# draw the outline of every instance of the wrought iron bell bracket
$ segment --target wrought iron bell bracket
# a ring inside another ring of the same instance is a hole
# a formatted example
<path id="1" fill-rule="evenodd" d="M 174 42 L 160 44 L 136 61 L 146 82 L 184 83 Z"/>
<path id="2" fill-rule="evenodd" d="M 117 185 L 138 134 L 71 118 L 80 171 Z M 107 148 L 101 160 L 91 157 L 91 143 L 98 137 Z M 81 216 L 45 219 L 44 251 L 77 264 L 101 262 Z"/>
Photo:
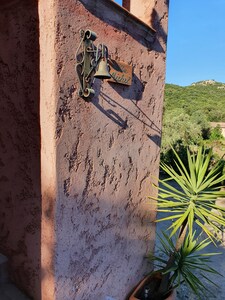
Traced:
<path id="1" fill-rule="evenodd" d="M 78 48 L 76 54 L 76 69 L 80 85 L 79 92 L 79 96 L 86 99 L 91 96 L 95 95 L 95 92 L 92 86 L 95 78 L 104 79 L 111 78 L 108 67 L 108 51 L 107 47 L 103 44 L 98 44 L 97 47 L 93 44 L 97 37 L 96 33 L 90 30 L 81 30 L 80 33 L 81 40 Z"/>

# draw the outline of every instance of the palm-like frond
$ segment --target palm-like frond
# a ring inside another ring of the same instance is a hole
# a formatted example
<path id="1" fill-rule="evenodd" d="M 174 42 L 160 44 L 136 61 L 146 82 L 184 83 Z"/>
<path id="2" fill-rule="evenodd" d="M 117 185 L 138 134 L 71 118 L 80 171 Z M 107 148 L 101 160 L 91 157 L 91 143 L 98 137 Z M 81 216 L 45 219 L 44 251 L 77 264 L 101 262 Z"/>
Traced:
<path id="1" fill-rule="evenodd" d="M 211 274 L 222 275 L 210 266 L 211 260 L 210 261 L 211 256 L 221 254 L 219 253 L 204 253 L 200 251 L 204 250 L 211 242 L 209 238 L 202 240 L 200 238 L 196 238 L 196 232 L 193 232 L 193 234 L 186 237 L 182 246 L 179 251 L 175 251 L 175 246 L 172 241 L 169 235 L 163 233 L 163 237 L 160 237 L 161 246 L 160 251 L 163 256 L 150 256 L 149 258 L 156 262 L 157 271 L 159 271 L 163 274 L 170 274 L 168 286 L 173 288 L 178 286 L 185 281 L 195 293 L 199 296 L 204 293 L 207 289 L 201 279 L 202 278 L 211 283 L 217 285 L 211 281 L 207 274 Z M 173 263 L 168 269 L 167 263 L 172 254 L 174 257 Z"/>
<path id="2" fill-rule="evenodd" d="M 158 194 L 157 198 L 150 197 L 158 202 L 158 212 L 165 212 L 169 214 L 164 218 L 157 220 L 158 222 L 166 220 L 174 220 L 170 227 L 172 229 L 171 236 L 175 234 L 186 220 L 190 231 L 191 232 L 194 222 L 213 240 L 214 236 L 209 230 L 209 227 L 219 230 L 225 226 L 225 208 L 216 204 L 216 200 L 219 198 L 225 198 L 225 191 L 221 191 L 221 184 L 225 179 L 225 174 L 221 175 L 219 171 L 219 164 L 215 165 L 213 168 L 209 169 L 212 154 L 211 149 L 207 154 L 201 146 L 195 156 L 187 149 L 188 166 L 186 167 L 174 149 L 173 149 L 176 159 L 177 170 L 165 164 L 161 164 L 161 168 L 170 176 L 167 179 L 159 180 Z M 176 182 L 177 188 L 170 184 L 171 179 Z"/>

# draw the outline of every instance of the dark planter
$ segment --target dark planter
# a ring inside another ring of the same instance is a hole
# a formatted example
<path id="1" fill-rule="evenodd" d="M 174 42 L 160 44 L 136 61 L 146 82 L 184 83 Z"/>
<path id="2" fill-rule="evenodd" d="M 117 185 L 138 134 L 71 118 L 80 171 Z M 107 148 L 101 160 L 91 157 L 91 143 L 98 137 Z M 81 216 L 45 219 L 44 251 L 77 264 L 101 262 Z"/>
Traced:
<path id="1" fill-rule="evenodd" d="M 149 295 L 151 295 L 151 290 L 156 290 L 159 285 L 161 281 L 161 277 L 160 274 L 155 274 L 153 275 L 149 275 L 144 278 L 137 286 L 129 297 L 128 300 L 148 300 Z M 172 292 L 168 293 L 169 294 L 162 299 L 166 300 L 175 300 L 176 298 L 176 292 L 173 290 Z"/>

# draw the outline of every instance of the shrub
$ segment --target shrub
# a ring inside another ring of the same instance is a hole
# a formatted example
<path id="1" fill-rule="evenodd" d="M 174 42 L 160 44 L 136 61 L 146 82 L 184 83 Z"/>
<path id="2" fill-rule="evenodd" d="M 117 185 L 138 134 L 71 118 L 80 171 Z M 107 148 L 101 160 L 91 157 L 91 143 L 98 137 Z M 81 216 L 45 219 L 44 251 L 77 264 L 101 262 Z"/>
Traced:
<path id="1" fill-rule="evenodd" d="M 219 140 L 224 139 L 223 135 L 222 134 L 222 130 L 220 126 L 221 125 L 217 125 L 216 127 L 211 129 L 210 132 L 210 139 L 211 141 L 215 141 Z"/>

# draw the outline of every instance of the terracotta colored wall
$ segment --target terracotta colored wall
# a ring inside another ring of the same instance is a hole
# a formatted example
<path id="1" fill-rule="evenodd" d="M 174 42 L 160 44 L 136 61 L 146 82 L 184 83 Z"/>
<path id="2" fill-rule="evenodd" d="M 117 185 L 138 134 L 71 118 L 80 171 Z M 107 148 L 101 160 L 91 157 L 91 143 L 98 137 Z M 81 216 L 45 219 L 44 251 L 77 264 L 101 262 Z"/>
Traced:
<path id="1" fill-rule="evenodd" d="M 16 282 L 18 286 L 37 299 L 39 298 L 40 290 L 40 224 L 41 220 L 40 193 L 40 141 L 39 118 L 39 56 L 38 33 L 38 14 L 36 1 L 1 1 L 0 6 L 0 119 L 0 233 L 0 252 L 9 257 L 11 279 Z"/>
<path id="2" fill-rule="evenodd" d="M 114 6 L 108 1 L 69 1 L 52 2 L 51 10 L 46 8 L 45 13 L 41 14 L 41 49 L 52 49 L 51 54 L 41 69 L 41 77 L 45 83 L 41 88 L 41 121 L 43 144 L 42 161 L 52 161 L 52 169 L 42 164 L 42 174 L 50 180 L 46 183 L 42 180 L 43 205 L 43 216 L 47 215 L 43 230 L 47 232 L 46 238 L 42 236 L 42 249 L 51 237 L 50 247 L 56 245 L 55 251 L 49 257 L 47 263 L 55 276 L 55 281 L 50 279 L 51 284 L 44 285 L 42 289 L 43 299 L 66 299 L 106 299 L 107 294 L 117 300 L 124 299 L 131 286 L 139 280 L 147 268 L 143 258 L 147 250 L 153 248 L 155 232 L 150 222 L 154 217 L 154 208 L 147 205 L 147 195 L 151 192 L 150 175 L 158 176 L 159 151 L 165 66 L 165 51 L 167 24 L 167 5 L 156 4 L 154 26 L 157 35 L 152 38 L 152 31 Z M 75 72 L 75 54 L 80 41 L 79 30 L 88 28 L 96 32 L 98 36 L 96 43 L 103 42 L 108 46 L 110 55 L 133 66 L 133 84 L 129 87 L 95 81 L 96 95 L 89 104 L 77 96 L 79 87 Z M 54 223 L 47 222 L 48 216 L 55 217 Z M 47 138 L 46 125 L 47 121 L 50 134 Z M 55 125 L 54 140 L 51 135 Z M 50 85 L 50 92 L 47 88 L 47 81 Z M 47 18 L 49 11 L 53 16 Z M 42 0 L 41 7 L 46 6 Z"/>
<path id="3" fill-rule="evenodd" d="M 0 114 L 1 132 L 0 136 L 1 182 L 0 214 L 1 238 L 0 251 L 10 257 L 12 275 L 17 284 L 35 299 L 52 300 L 93 300 L 106 299 L 107 294 L 117 300 L 122 300 L 130 289 L 145 272 L 146 265 L 143 259 L 145 252 L 154 247 L 155 229 L 150 223 L 155 217 L 154 207 L 147 204 L 147 195 L 151 193 L 150 176 L 158 176 L 159 153 L 164 82 L 167 23 L 167 2 L 155 2 L 152 24 L 156 33 L 125 10 L 109 0 L 91 1 L 87 0 L 47 1 L 9 0 L 0 3 L 0 42 L 5 46 L 0 48 L 1 109 Z M 96 43 L 103 42 L 108 46 L 110 55 L 133 66 L 133 81 L 130 87 L 95 81 L 96 96 L 88 103 L 77 96 L 79 86 L 75 71 L 75 54 L 80 41 L 79 30 L 89 28 L 99 35 Z"/>
<path id="4" fill-rule="evenodd" d="M 41 259 L 42 286 L 41 291 L 43 300 L 51 300 L 55 299 L 54 291 L 55 273 L 55 236 L 57 189 L 58 191 L 56 176 L 57 176 L 56 163 L 56 154 L 57 148 L 55 136 L 56 126 L 56 110 L 57 102 L 56 94 L 59 89 L 58 81 L 56 82 L 57 73 L 56 66 L 56 26 L 57 22 L 56 17 L 56 13 L 57 1 L 51 0 L 39 0 L 39 13 L 40 35 L 40 113 L 41 135 L 41 181 L 42 203 Z"/>
<path id="5" fill-rule="evenodd" d="M 152 21 L 154 12 L 154 8 L 156 4 L 157 6 L 157 1 L 155 0 L 123 0 L 123 6 L 127 9 L 134 15 L 139 18 L 144 22 L 149 25 L 152 25 Z"/>

